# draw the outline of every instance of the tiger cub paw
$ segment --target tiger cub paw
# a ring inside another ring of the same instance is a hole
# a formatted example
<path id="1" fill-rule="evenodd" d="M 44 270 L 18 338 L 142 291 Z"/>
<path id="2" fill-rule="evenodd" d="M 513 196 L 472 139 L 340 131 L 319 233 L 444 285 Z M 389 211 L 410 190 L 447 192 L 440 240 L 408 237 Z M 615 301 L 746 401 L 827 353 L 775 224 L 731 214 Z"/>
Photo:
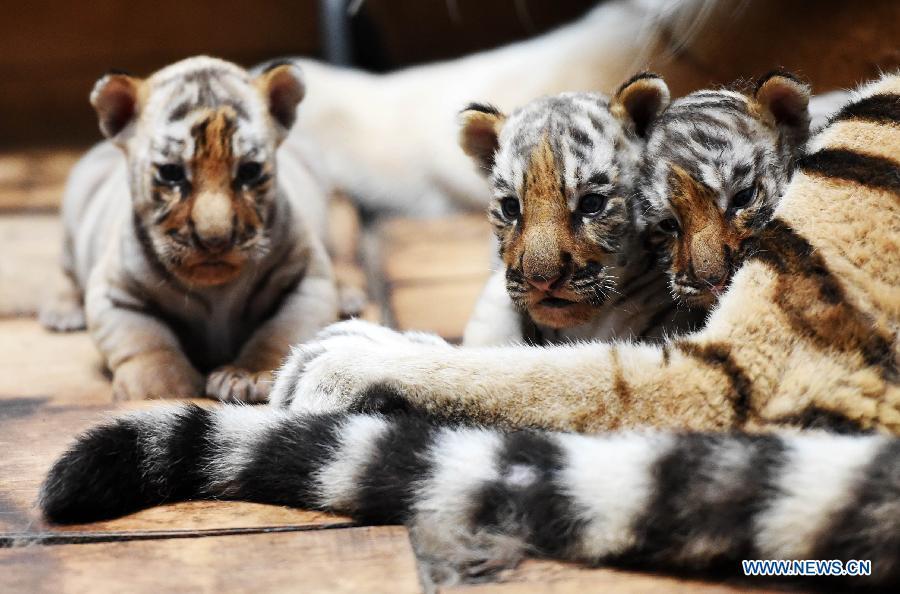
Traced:
<path id="1" fill-rule="evenodd" d="M 203 394 L 203 376 L 194 369 L 184 356 L 179 353 L 163 351 L 135 355 L 117 367 L 113 376 L 113 396 L 115 400 L 135 400 L 155 398 L 195 398 Z"/>
<path id="2" fill-rule="evenodd" d="M 206 395 L 211 398 L 217 399 L 224 402 L 255 403 L 264 403 L 268 398 L 272 382 L 272 371 L 254 372 L 234 366 L 226 365 L 210 373 L 206 385 Z"/>
<path id="3" fill-rule="evenodd" d="M 79 298 L 68 295 L 57 295 L 45 302 L 41 308 L 38 317 L 39 321 L 44 328 L 56 332 L 71 332 L 86 329 L 86 321 L 85 312 Z"/>

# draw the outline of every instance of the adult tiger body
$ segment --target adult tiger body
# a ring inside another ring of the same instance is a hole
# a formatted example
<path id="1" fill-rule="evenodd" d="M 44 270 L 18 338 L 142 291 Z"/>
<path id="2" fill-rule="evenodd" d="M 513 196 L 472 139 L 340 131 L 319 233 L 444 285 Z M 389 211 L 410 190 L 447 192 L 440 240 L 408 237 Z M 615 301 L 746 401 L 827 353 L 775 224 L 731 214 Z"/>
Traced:
<path id="1" fill-rule="evenodd" d="M 99 80 L 91 96 L 103 132 L 110 138 L 87 153 L 71 173 L 63 205 L 65 241 L 60 289 L 40 314 L 45 326 L 65 331 L 87 325 L 113 374 L 114 395 L 120 398 L 196 396 L 204 392 L 219 399 L 264 400 L 271 375 L 292 343 L 309 338 L 324 325 L 337 319 L 337 301 L 331 267 L 324 245 L 326 193 L 295 153 L 277 150 L 293 122 L 305 89 L 298 68 L 290 64 L 277 64 L 255 77 L 231 63 L 197 56 L 164 68 L 145 80 L 114 73 Z"/>

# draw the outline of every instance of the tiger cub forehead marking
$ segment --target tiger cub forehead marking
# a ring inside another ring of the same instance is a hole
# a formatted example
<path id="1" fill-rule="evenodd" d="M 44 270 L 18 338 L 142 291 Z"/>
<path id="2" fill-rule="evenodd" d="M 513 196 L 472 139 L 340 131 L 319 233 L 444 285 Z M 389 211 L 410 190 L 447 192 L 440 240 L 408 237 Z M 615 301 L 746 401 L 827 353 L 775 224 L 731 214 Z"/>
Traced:
<path id="1" fill-rule="evenodd" d="M 526 173 L 535 150 L 546 140 L 560 182 L 557 187 L 568 200 L 574 200 L 573 193 L 598 173 L 614 179 L 623 168 L 621 164 L 631 165 L 638 156 L 638 148 L 627 138 L 621 122 L 610 113 L 608 99 L 602 95 L 585 93 L 566 93 L 561 95 L 539 99 L 514 112 L 505 122 L 499 137 L 499 147 L 492 173 L 492 180 L 496 193 L 512 189 L 522 193 Z"/>

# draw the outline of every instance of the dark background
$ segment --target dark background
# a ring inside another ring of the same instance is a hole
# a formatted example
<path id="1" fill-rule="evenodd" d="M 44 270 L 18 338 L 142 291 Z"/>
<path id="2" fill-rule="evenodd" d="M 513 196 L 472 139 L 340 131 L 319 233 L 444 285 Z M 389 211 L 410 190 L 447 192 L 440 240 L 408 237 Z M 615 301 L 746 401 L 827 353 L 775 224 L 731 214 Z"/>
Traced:
<path id="1" fill-rule="evenodd" d="M 279 55 L 303 55 L 326 58 L 378 71 L 460 55 L 537 34 L 580 16 L 596 2 L 587 0 L 365 0 L 351 16 L 325 22 L 326 5 L 347 5 L 343 0 L 267 0 L 252 2 L 201 0 L 160 0 L 156 1 L 92 0 L 85 2 L 34 0 L 6 6 L 0 29 L 0 145 L 4 148 L 86 143 L 100 138 L 87 97 L 95 80 L 110 68 L 119 68 L 143 76 L 167 64 L 195 54 L 210 54 L 248 66 Z M 333 32 L 335 26 L 345 31 L 345 37 L 331 35 L 323 47 L 323 27 Z M 347 9 L 339 6 L 336 14 L 348 15 Z"/>

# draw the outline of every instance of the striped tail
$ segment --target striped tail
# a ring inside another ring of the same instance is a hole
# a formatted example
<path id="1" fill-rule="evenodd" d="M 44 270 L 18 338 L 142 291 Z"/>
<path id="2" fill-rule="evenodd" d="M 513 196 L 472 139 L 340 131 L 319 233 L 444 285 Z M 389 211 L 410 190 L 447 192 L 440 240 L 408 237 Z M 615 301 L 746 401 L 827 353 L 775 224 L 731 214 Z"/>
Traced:
<path id="1" fill-rule="evenodd" d="M 595 436 L 529 431 L 506 433 L 482 428 L 440 426 L 418 418 L 341 414 L 305 417 L 269 408 L 188 406 L 133 414 L 87 432 L 53 467 L 43 486 L 40 504 L 50 522 L 69 523 L 111 518 L 161 503 L 190 499 L 231 499 L 338 511 L 368 523 L 408 523 L 425 558 L 468 573 L 513 563 L 525 553 L 580 561 L 657 568 L 697 569 L 728 568 L 739 573 L 741 559 L 809 559 L 872 560 L 872 576 L 864 581 L 877 586 L 900 581 L 900 439 L 880 435 L 844 436 L 821 433 L 746 435 L 623 433 Z"/>

